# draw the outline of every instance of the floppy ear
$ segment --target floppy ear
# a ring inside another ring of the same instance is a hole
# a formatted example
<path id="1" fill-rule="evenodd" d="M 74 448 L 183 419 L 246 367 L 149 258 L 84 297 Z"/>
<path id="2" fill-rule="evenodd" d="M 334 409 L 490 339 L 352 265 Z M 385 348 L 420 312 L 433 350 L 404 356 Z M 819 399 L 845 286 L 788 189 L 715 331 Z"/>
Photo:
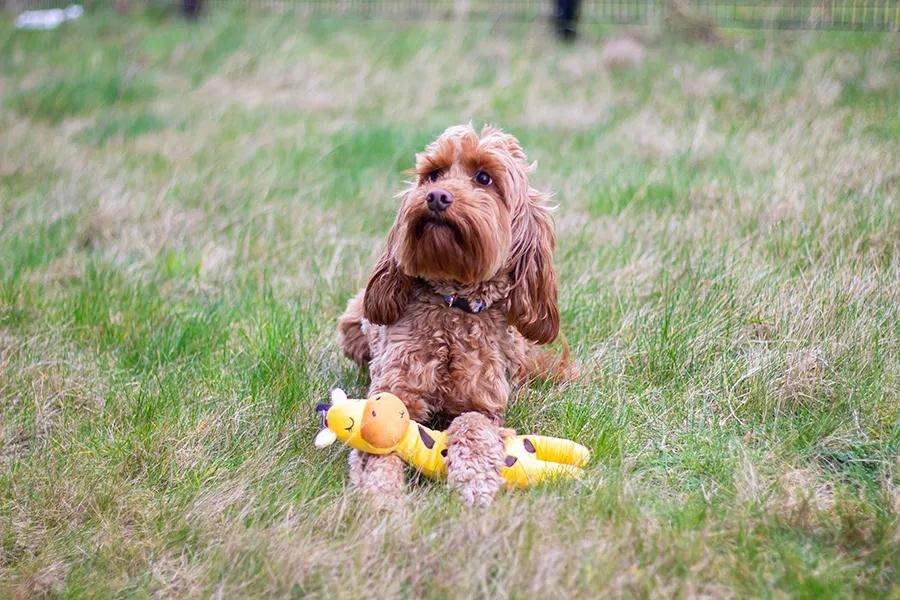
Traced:
<path id="1" fill-rule="evenodd" d="M 519 225 L 513 252 L 513 262 L 511 271 L 512 287 L 508 302 L 508 320 L 526 338 L 540 344 L 552 342 L 559 332 L 559 314 L 557 302 L 557 275 L 553 262 L 553 254 L 555 247 L 555 235 L 552 219 L 547 209 L 539 203 L 541 199 L 536 193 L 525 202 L 518 220 Z"/>
<path id="2" fill-rule="evenodd" d="M 394 257 L 394 250 L 396 224 L 390 233 L 386 245 L 371 274 L 366 287 L 363 300 L 363 310 L 365 318 L 373 323 L 383 325 L 391 325 L 399 319 L 405 309 L 411 295 L 412 281 L 410 277 L 403 272 Z"/>

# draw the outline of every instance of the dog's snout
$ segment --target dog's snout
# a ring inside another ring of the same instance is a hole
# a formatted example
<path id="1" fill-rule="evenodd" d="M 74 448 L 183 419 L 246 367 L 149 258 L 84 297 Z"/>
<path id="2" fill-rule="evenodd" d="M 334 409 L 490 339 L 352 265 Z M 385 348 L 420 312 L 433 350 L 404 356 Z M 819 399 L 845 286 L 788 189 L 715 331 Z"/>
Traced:
<path id="1" fill-rule="evenodd" d="M 429 209 L 434 212 L 442 212 L 448 208 L 453 202 L 453 197 L 451 193 L 444 189 L 435 189 L 427 194 L 426 198 L 426 202 Z"/>

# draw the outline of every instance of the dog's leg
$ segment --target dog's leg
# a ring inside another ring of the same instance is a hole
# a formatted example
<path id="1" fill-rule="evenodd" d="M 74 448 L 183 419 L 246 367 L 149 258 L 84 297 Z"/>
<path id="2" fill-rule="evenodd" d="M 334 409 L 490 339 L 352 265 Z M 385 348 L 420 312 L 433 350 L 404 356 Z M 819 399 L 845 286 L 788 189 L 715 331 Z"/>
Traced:
<path id="1" fill-rule="evenodd" d="M 469 412 L 456 417 L 448 429 L 447 480 L 449 485 L 459 493 L 463 501 L 470 505 L 485 506 L 491 503 L 501 488 L 503 482 L 500 472 L 504 455 L 503 429 L 483 413 Z"/>
<path id="2" fill-rule="evenodd" d="M 387 504 L 400 499 L 404 486 L 404 464 L 397 455 L 372 455 L 352 449 L 349 460 L 349 473 L 351 486 L 362 492 L 377 504 Z M 421 393 L 395 381 L 395 385 L 391 387 L 373 383 L 367 395 L 370 397 L 380 392 L 390 392 L 397 396 L 404 402 L 410 415 L 414 420 L 424 418 L 427 414 L 427 406 Z M 396 374 L 396 370 L 389 370 L 389 374 Z M 380 369 L 375 369 L 375 373 L 381 373 Z"/>
<path id="3" fill-rule="evenodd" d="M 395 455 L 371 455 L 355 450 L 351 450 L 349 461 L 350 485 L 366 495 L 368 499 L 379 505 L 384 505 L 399 500 L 404 486 L 404 473 L 402 460 Z"/>
<path id="4" fill-rule="evenodd" d="M 369 339 L 363 329 L 362 324 L 363 318 L 362 291 L 348 301 L 347 307 L 344 313 L 339 319 L 337 328 L 338 342 L 345 355 L 362 367 L 366 366 L 372 358 L 372 352 Z"/>
<path id="5" fill-rule="evenodd" d="M 564 337 L 560 334 L 559 348 L 554 347 L 540 346 L 527 340 L 517 332 L 501 341 L 501 345 L 506 356 L 508 372 L 512 385 L 518 385 L 535 380 L 541 380 L 560 384 L 576 381 L 580 376 L 580 371 L 578 367 L 571 359 L 568 345 Z"/>

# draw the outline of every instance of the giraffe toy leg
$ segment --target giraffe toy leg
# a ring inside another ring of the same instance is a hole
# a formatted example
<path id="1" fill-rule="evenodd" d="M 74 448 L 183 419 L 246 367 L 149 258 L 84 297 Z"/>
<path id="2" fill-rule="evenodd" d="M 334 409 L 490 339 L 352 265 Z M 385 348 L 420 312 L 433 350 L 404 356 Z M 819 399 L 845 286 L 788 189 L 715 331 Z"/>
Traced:
<path id="1" fill-rule="evenodd" d="M 590 451 L 585 447 L 570 440 L 548 436 L 532 435 L 521 436 L 522 443 L 526 451 L 535 455 L 538 460 L 578 467 L 583 467 L 588 463 L 590 456 Z"/>

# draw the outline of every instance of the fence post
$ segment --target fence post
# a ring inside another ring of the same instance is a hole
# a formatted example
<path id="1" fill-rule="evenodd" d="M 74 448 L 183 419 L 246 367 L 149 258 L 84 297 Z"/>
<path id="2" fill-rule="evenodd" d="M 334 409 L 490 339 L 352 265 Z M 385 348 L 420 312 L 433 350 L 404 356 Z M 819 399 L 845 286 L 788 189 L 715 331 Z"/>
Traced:
<path id="1" fill-rule="evenodd" d="M 561 39 L 568 41 L 573 40 L 576 36 L 576 30 L 579 11 L 580 0 L 556 0 L 556 8 L 555 17 L 557 33 Z"/>
<path id="2" fill-rule="evenodd" d="M 196 18 L 199 14 L 201 8 L 202 0 L 182 0 L 182 11 L 185 16 L 189 18 Z"/>

